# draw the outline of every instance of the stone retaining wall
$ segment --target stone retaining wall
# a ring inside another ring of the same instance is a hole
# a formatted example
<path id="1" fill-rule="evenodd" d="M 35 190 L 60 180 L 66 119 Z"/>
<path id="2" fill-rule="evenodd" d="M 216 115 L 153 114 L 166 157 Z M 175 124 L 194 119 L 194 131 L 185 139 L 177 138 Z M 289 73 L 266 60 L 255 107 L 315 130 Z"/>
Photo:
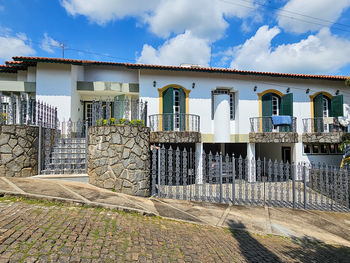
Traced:
<path id="1" fill-rule="evenodd" d="M 150 139 L 151 143 L 200 143 L 201 141 L 201 133 L 199 132 L 179 131 L 160 131 L 158 132 L 151 132 Z"/>
<path id="2" fill-rule="evenodd" d="M 327 133 L 303 133 L 302 136 L 302 141 L 305 143 L 341 143 L 342 141 L 342 135 L 345 133 L 339 132 L 331 132 Z"/>
<path id="3" fill-rule="evenodd" d="M 94 185 L 103 188 L 116 190 L 118 192 L 139 196 L 150 196 L 150 129 L 146 127 L 126 125 L 114 126 L 89 127 L 88 152 L 88 168 L 89 182 Z"/>
<path id="4" fill-rule="evenodd" d="M 38 174 L 38 148 L 39 128 L 34 126 L 20 125 L 0 125 L 0 176 L 11 177 L 26 177 L 36 175 Z M 43 150 L 45 145 L 44 138 L 45 129 L 43 127 L 42 132 Z M 45 157 L 44 151 L 42 151 L 42 161 Z"/>
<path id="5" fill-rule="evenodd" d="M 262 132 L 258 133 L 249 133 L 249 142 L 252 143 L 297 143 L 298 141 L 298 134 L 295 132 Z"/>

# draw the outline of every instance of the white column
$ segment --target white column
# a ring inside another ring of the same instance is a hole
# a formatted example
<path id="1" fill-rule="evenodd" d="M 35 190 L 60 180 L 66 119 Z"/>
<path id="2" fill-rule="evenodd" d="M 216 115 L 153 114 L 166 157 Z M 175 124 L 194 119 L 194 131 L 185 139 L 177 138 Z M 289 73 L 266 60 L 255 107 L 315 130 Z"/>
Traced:
<path id="1" fill-rule="evenodd" d="M 255 161 L 255 143 L 248 143 L 247 146 L 247 150 L 248 168 L 248 182 L 256 182 L 255 163 L 256 162 L 252 162 L 253 158 Z"/>
<path id="2" fill-rule="evenodd" d="M 196 161 L 197 159 L 196 166 L 196 184 L 202 184 L 203 182 L 202 166 L 203 156 L 203 143 L 196 143 L 195 147 L 196 149 Z"/>

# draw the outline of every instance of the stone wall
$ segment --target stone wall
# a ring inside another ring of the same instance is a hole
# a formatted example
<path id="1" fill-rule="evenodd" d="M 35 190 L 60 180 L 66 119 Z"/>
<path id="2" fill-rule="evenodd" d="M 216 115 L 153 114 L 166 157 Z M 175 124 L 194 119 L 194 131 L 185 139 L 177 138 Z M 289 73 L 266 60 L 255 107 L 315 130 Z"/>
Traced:
<path id="1" fill-rule="evenodd" d="M 0 125 L 0 176 L 11 177 L 25 177 L 37 175 L 38 171 L 38 148 L 39 128 L 34 126 L 20 125 Z M 45 157 L 43 150 L 42 156 L 42 161 Z M 43 127 L 43 138 L 45 130 Z M 44 139 L 43 141 L 43 148 L 44 150 Z"/>
<path id="2" fill-rule="evenodd" d="M 89 127 L 88 152 L 88 168 L 89 182 L 94 185 L 103 188 L 110 189 L 114 189 L 118 192 L 139 196 L 150 196 L 150 129 L 147 127 L 124 125 L 119 126 Z"/>
<path id="3" fill-rule="evenodd" d="M 151 132 L 150 137 L 151 144 L 152 143 L 200 143 L 201 141 L 201 133 L 199 132 L 178 131 L 177 131 L 161 131 L 157 132 Z"/>
<path id="4" fill-rule="evenodd" d="M 331 132 L 327 133 L 303 133 L 302 136 L 302 141 L 305 143 L 341 143 L 342 141 L 342 137 L 343 133 L 341 132 Z"/>
<path id="5" fill-rule="evenodd" d="M 297 143 L 298 141 L 298 134 L 295 132 L 263 132 L 259 133 L 249 133 L 249 142 L 252 143 Z"/>

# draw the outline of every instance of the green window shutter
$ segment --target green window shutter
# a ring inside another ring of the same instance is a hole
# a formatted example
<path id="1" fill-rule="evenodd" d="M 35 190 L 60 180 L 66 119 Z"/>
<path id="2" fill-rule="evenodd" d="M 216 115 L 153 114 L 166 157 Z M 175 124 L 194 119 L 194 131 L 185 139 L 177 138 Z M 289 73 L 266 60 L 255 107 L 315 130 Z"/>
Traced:
<path id="1" fill-rule="evenodd" d="M 342 117 L 344 115 L 343 112 L 343 95 L 339 95 L 334 97 L 331 99 L 331 112 L 330 112 L 332 117 Z"/>
<path id="2" fill-rule="evenodd" d="M 262 117 L 268 117 L 272 116 L 272 93 L 268 93 L 262 96 Z M 272 130 L 272 126 L 270 118 L 262 118 L 262 131 L 265 132 L 271 132 Z"/>
<path id="3" fill-rule="evenodd" d="M 115 110 L 114 111 L 114 115 L 113 115 L 117 122 L 120 120 L 118 119 L 124 118 L 124 112 L 125 106 L 124 108 L 125 99 L 125 95 L 123 94 L 124 95 L 119 95 L 114 97 L 114 106 Z"/>
<path id="4" fill-rule="evenodd" d="M 181 131 L 186 130 L 186 99 L 186 95 L 183 89 L 181 87 L 179 90 L 179 94 L 180 112 L 180 129 Z"/>
<path id="5" fill-rule="evenodd" d="M 293 116 L 293 93 L 289 93 L 281 97 L 280 111 L 280 115 L 284 115 Z M 281 132 L 291 132 L 292 130 L 293 125 L 289 125 L 287 126 L 281 126 L 280 129 Z"/>
<path id="6" fill-rule="evenodd" d="M 290 93 L 283 96 L 282 95 L 281 102 L 281 111 L 280 109 L 281 114 L 279 115 L 284 115 L 293 116 L 293 93 Z"/>
<path id="7" fill-rule="evenodd" d="M 323 94 L 321 93 L 314 98 L 314 122 L 313 131 L 316 132 L 323 132 L 324 128 L 323 121 L 322 116 L 323 118 Z"/>
<path id="8" fill-rule="evenodd" d="M 163 130 L 165 131 L 169 131 L 173 130 L 173 105 L 174 101 L 173 96 L 173 87 L 171 87 L 169 88 L 163 92 L 163 116 L 162 114 Z"/>
<path id="9" fill-rule="evenodd" d="M 262 116 L 272 116 L 272 93 L 268 93 L 264 95 L 262 97 Z"/>
<path id="10" fill-rule="evenodd" d="M 321 117 L 323 117 L 323 95 L 322 93 L 318 95 L 314 98 L 314 118 Z"/>

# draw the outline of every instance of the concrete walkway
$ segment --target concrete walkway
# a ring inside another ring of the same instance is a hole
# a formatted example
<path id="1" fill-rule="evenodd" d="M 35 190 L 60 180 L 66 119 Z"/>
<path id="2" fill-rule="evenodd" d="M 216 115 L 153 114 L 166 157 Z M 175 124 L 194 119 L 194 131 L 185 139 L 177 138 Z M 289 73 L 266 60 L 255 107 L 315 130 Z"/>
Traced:
<path id="1" fill-rule="evenodd" d="M 194 223 L 203 224 L 219 227 L 228 227 L 232 229 L 244 229 L 251 232 L 278 235 L 320 241 L 325 243 L 342 245 L 350 247 L 350 213 L 328 212 L 308 210 L 296 210 L 283 208 L 237 206 L 167 199 L 134 197 L 98 188 L 87 183 L 54 179 L 37 178 L 10 178 L 0 177 L 0 194 L 17 195 L 33 198 L 46 199 L 97 206 L 127 211 L 137 212 L 146 215 L 155 215 L 171 219 L 189 221 Z M 79 180 L 84 180 L 82 176 Z"/>

